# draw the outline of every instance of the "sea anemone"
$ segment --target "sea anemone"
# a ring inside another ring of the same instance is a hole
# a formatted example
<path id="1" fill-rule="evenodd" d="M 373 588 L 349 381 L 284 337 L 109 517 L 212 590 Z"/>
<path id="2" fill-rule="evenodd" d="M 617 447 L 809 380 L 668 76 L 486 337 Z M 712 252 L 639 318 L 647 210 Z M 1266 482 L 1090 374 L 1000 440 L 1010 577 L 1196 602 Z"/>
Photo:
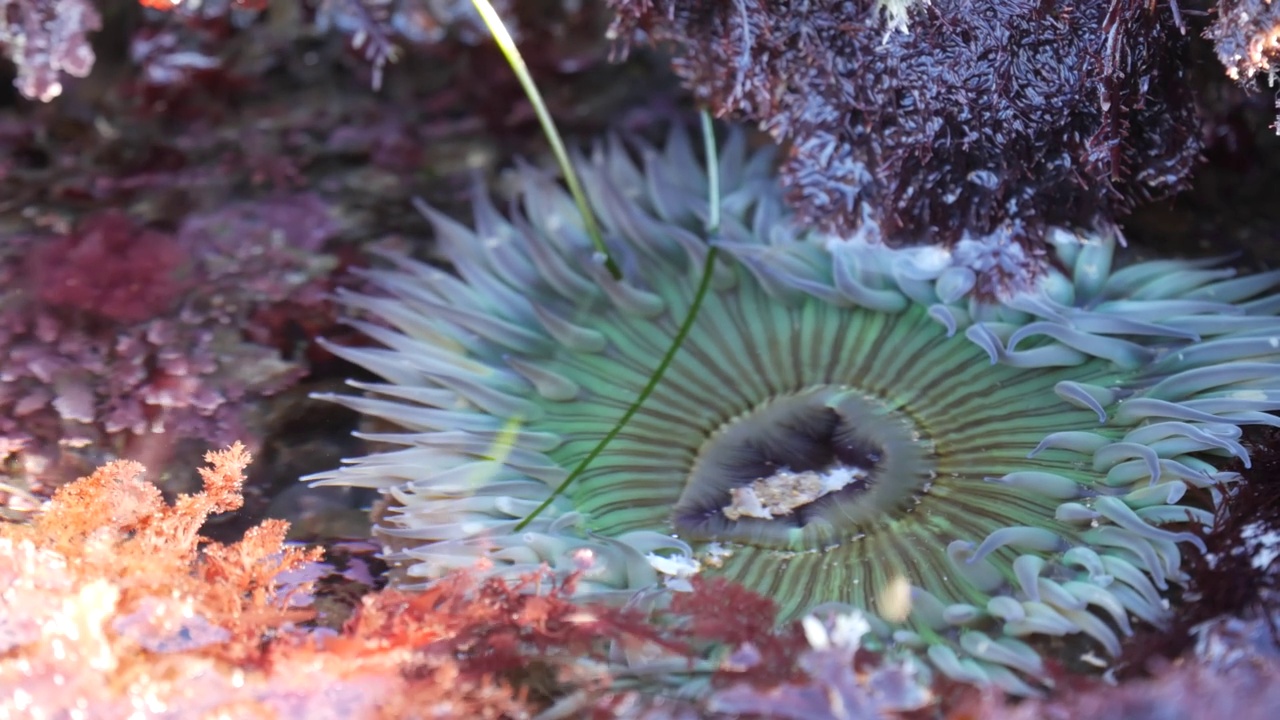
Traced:
<path id="1" fill-rule="evenodd" d="M 344 303 L 368 318 L 354 324 L 382 347 L 333 347 L 333 351 L 386 380 L 351 383 L 364 394 L 331 398 L 405 430 L 366 437 L 395 446 L 309 480 L 382 490 L 391 506 L 378 529 L 411 584 L 484 562 L 494 572 L 515 577 L 541 566 L 582 574 L 581 592 L 629 597 L 697 573 L 723 575 L 777 601 L 781 619 L 796 618 L 827 602 L 861 607 L 890 647 L 917 651 L 950 677 L 1029 694 L 1047 674 L 1040 653 L 1024 638 L 1078 637 L 1076 648 L 1115 655 L 1135 619 L 1159 625 L 1184 575 L 1181 563 L 1235 475 L 1218 469 L 1235 457 L 1248 464 L 1241 425 L 1280 425 L 1280 297 L 1264 295 L 1280 281 L 1278 273 L 1239 276 L 1215 260 L 1155 260 L 1113 270 L 1114 239 L 1058 232 L 1034 287 L 1006 287 L 1000 299 L 976 292 L 980 275 L 997 277 L 1010 247 L 993 238 L 968 238 L 955 249 L 891 249 L 862 238 L 833 237 L 798 227 L 784 208 L 768 151 L 748 152 L 742 135 L 732 135 L 719 156 L 722 226 L 708 239 L 709 181 L 687 137 L 677 131 L 661 148 L 609 139 L 579 164 L 622 280 L 613 278 L 589 242 L 575 207 L 553 176 L 527 166 L 515 170 L 521 207 L 503 216 L 485 196 L 477 199 L 474 230 L 429 209 L 441 250 L 457 274 L 399 256 L 368 276 L 383 294 L 345 294 Z M 552 492 L 611 429 L 646 385 L 694 301 L 710 245 L 721 248 L 701 310 L 661 383 L 601 455 L 558 496 Z M 516 526 L 552 495 L 551 505 L 521 529 Z"/>

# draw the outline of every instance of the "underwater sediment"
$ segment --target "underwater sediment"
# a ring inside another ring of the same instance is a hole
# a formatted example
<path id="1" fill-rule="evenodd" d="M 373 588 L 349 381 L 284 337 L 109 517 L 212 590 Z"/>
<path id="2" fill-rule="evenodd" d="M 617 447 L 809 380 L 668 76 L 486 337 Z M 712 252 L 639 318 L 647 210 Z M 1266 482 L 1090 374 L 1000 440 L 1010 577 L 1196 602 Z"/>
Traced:
<path id="1" fill-rule="evenodd" d="M 725 576 L 777 601 L 783 620 L 831 603 L 862 608 L 886 646 L 918 654 L 949 677 L 1032 694 L 1047 677 L 1038 639 L 1064 638 L 1102 665 L 1139 622 L 1161 625 L 1185 576 L 1182 554 L 1205 551 L 1199 535 L 1236 474 L 1219 469 L 1235 458 L 1248 463 L 1241 426 L 1280 425 L 1280 297 L 1271 295 L 1280 274 L 1241 275 L 1215 260 L 1158 260 L 1115 267 L 1115 239 L 1053 230 L 1045 274 L 998 297 L 979 291 L 985 280 L 1026 266 L 1020 245 L 968 234 L 952 248 L 891 249 L 856 236 L 839 237 L 803 228 L 784 207 L 771 153 L 749 153 L 740 134 L 730 137 L 719 158 L 721 226 L 708 234 L 709 180 L 688 139 L 677 131 L 662 148 L 610 139 L 581 163 L 582 178 L 623 278 L 614 280 L 587 238 L 578 211 L 553 177 L 531 167 L 518 169 L 520 208 L 505 215 L 480 196 L 471 228 L 431 211 L 440 248 L 456 274 L 397 255 L 368 278 L 382 294 L 345 294 L 355 325 L 382 347 L 333 347 L 333 351 L 384 379 L 351 384 L 364 393 L 332 399 L 403 430 L 365 436 L 397 447 L 308 479 L 326 484 L 377 488 L 391 501 L 378 531 L 412 585 L 486 560 L 494 573 L 515 578 L 545 564 L 562 573 L 580 572 L 582 593 L 626 598 L 700 574 Z M 609 432 L 646 385 L 693 303 L 710 245 L 720 248 L 700 313 L 659 385 L 598 458 L 525 527 L 517 529 Z"/>

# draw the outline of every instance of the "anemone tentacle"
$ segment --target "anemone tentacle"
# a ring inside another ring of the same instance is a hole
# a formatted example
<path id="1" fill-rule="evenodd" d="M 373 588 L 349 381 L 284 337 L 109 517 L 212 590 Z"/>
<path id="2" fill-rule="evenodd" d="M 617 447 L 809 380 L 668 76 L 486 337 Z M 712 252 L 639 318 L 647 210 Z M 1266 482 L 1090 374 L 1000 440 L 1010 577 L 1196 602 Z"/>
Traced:
<path id="1" fill-rule="evenodd" d="M 827 602 L 866 609 L 881 637 L 904 648 L 917 647 L 945 675 L 1027 693 L 1045 676 L 1036 636 L 1081 637 L 1114 656 L 1135 620 L 1158 624 L 1168 614 L 1164 591 L 1185 581 L 1181 553 L 1204 551 L 1194 527 L 1207 524 L 1232 474 L 1219 469 L 1233 459 L 1249 462 L 1240 426 L 1280 423 L 1280 304 L 1271 295 L 1280 273 L 1240 276 L 1217 260 L 1156 260 L 1115 268 L 1113 239 L 1056 231 L 1055 258 L 1035 284 L 995 300 L 975 294 L 981 238 L 950 255 L 934 248 L 891 250 L 862 237 L 838 238 L 806 231 L 790 221 L 768 157 L 734 135 L 720 152 L 723 256 L 699 316 L 661 384 L 602 455 L 521 532 L 514 530 L 611 428 L 644 386 L 690 307 L 706 255 L 707 180 L 685 136 L 678 131 L 663 149 L 609 139 L 582 163 L 583 181 L 623 278 L 606 273 L 568 196 L 552 178 L 521 168 L 522 211 L 505 218 L 486 198 L 477 203 L 474 231 L 431 210 L 440 248 L 457 275 L 402 257 L 368 277 L 384 294 L 343 296 L 349 307 L 379 321 L 356 324 L 383 348 L 330 348 L 386 381 L 354 384 L 364 395 L 331 398 L 405 429 L 373 437 L 398 447 L 308 479 L 385 490 L 395 503 L 380 529 L 409 575 L 427 582 L 486 558 L 498 574 L 518 575 L 542 565 L 585 572 L 584 591 L 627 596 L 694 573 L 724 575 L 777 600 L 782 618 L 798 617 Z"/>

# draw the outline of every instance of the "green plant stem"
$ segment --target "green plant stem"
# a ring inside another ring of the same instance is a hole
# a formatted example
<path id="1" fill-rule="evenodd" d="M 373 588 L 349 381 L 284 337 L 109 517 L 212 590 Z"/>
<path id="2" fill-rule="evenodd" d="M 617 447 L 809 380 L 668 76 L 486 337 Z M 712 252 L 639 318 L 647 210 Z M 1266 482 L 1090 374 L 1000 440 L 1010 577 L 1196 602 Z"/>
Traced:
<path id="1" fill-rule="evenodd" d="M 585 230 L 597 252 L 603 257 L 605 266 L 614 279 L 621 279 L 621 273 L 606 249 L 601 230 L 591 209 L 558 130 L 534 81 L 513 39 L 489 0 L 472 0 L 474 5 L 516 76 L 533 107 L 542 129 L 561 168 L 570 192 L 582 216 Z"/>
<path id="2" fill-rule="evenodd" d="M 516 531 L 522 531 L 577 479 L 616 437 L 639 410 L 658 385 L 678 352 L 691 329 L 710 286 L 719 249 L 713 246 L 708 251 L 692 303 L 671 344 L 639 395 L 601 441 L 584 457 L 561 484 L 536 508 L 515 526 Z M 720 201 L 718 156 L 712 120 L 707 111 L 702 112 L 702 127 L 707 163 L 709 198 L 709 210 L 707 227 L 708 235 L 713 237 L 718 230 L 720 219 Z"/>
<path id="3" fill-rule="evenodd" d="M 700 114 L 701 127 L 707 166 L 709 205 L 708 220 L 706 230 L 709 236 L 713 237 L 718 233 L 720 222 L 721 209 L 720 194 L 720 181 L 718 159 L 718 149 L 716 142 L 713 120 L 709 112 L 704 109 Z M 710 259 L 706 263 L 711 264 Z"/>
<path id="4" fill-rule="evenodd" d="M 627 410 L 606 435 L 573 470 L 554 492 L 516 526 L 517 531 L 522 530 L 540 514 L 580 476 L 631 420 L 658 385 L 692 327 L 707 292 L 714 273 L 714 265 L 719 249 L 712 246 L 708 252 L 696 294 L 686 316 L 670 346 L 644 388 Z"/>

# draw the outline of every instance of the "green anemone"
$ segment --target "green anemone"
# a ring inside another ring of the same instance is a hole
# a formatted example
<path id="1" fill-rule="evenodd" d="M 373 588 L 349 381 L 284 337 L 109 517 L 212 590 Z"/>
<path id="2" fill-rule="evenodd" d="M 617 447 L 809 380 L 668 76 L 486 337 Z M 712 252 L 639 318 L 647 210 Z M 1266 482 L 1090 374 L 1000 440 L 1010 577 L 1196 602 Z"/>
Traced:
<path id="1" fill-rule="evenodd" d="M 493 572 L 515 576 L 542 566 L 584 573 L 583 592 L 629 596 L 698 574 L 726 576 L 775 600 L 786 619 L 832 602 L 863 608 L 893 647 L 917 650 L 950 677 L 1030 693 L 1046 673 L 1034 638 L 1071 636 L 1111 656 L 1137 620 L 1159 625 L 1168 613 L 1168 594 L 1185 581 L 1181 553 L 1205 548 L 1197 535 L 1235 475 L 1218 469 L 1235 458 L 1248 463 L 1241 425 L 1280 425 L 1280 299 L 1267 294 L 1280 278 L 1276 273 L 1241 276 L 1214 261 L 1161 260 L 1112 269 L 1113 240 L 1057 232 L 1054 259 L 1029 258 L 998 238 L 967 239 L 954 250 L 889 249 L 867 239 L 829 237 L 797 228 L 784 209 L 768 153 L 749 153 L 739 135 L 720 152 L 723 222 L 717 238 L 707 239 L 708 180 L 685 136 L 677 133 L 661 148 L 608 141 L 582 162 L 584 180 L 624 279 L 614 280 L 592 250 L 575 207 L 553 178 L 529 167 L 516 170 L 522 207 L 505 215 L 478 198 L 474 230 L 428 210 L 454 274 L 398 256 L 368 277 L 382 293 L 344 295 L 345 304 L 371 319 L 355 323 L 382 347 L 332 349 L 386 380 L 333 399 L 405 430 L 367 436 L 399 448 L 357 459 L 312 481 L 380 489 L 393 499 L 379 530 L 408 574 L 425 582 L 486 559 Z M 516 529 L 610 430 L 645 386 L 691 306 L 710 242 L 723 249 L 701 312 L 660 385 L 607 449 L 525 529 Z M 1032 260 L 1043 264 L 1039 278 L 994 300 L 975 289 L 1012 276 Z"/>

